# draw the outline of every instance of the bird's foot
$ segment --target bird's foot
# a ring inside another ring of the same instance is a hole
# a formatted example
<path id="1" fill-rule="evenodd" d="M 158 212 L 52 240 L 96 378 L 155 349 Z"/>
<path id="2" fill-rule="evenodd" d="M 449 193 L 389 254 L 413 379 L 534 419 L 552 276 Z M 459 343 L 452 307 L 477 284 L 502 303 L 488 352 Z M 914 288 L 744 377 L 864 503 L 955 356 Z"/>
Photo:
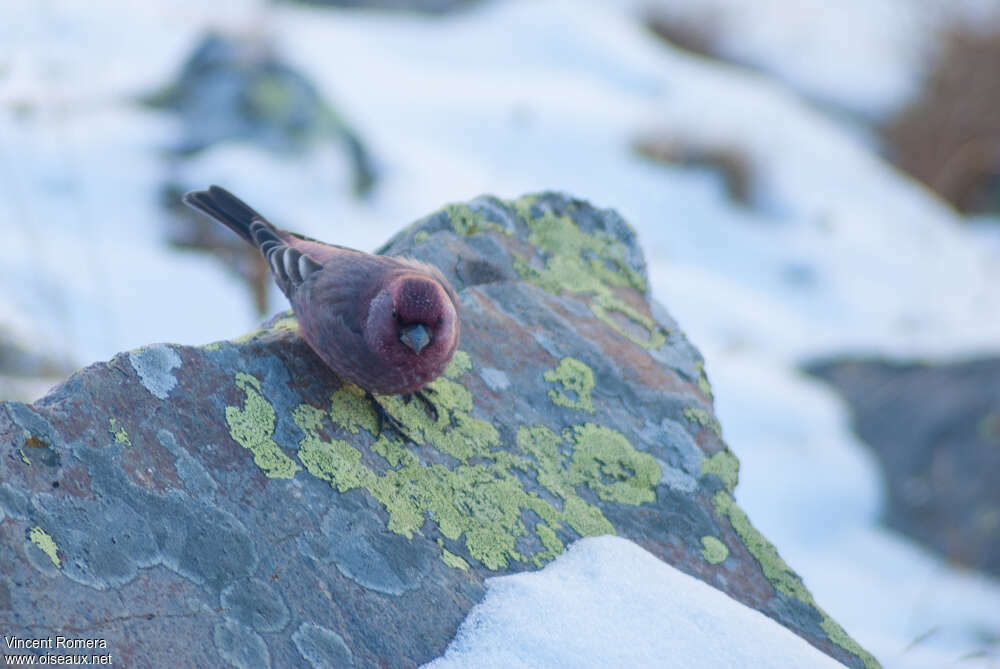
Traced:
<path id="1" fill-rule="evenodd" d="M 423 404 L 427 415 L 433 422 L 437 422 L 439 414 L 436 406 L 427 394 L 434 392 L 432 388 L 427 387 L 422 390 L 407 394 L 402 396 L 405 403 L 409 404 L 411 400 L 415 397 Z"/>
<path id="2" fill-rule="evenodd" d="M 415 443 L 417 443 L 406 431 L 402 424 L 386 410 L 371 392 L 366 391 L 366 397 L 371 403 L 376 413 L 377 421 L 378 436 L 381 436 L 386 425 L 405 440 Z"/>

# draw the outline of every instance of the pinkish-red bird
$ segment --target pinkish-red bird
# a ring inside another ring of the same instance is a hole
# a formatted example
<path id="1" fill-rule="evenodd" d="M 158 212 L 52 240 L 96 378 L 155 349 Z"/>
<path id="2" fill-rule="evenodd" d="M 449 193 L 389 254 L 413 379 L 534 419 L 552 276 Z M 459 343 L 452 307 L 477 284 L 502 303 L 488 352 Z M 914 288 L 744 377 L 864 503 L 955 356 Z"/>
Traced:
<path id="1" fill-rule="evenodd" d="M 443 274 L 435 267 L 409 258 L 375 255 L 314 240 L 275 227 L 245 203 L 221 187 L 211 186 L 208 190 L 186 193 L 184 202 L 223 223 L 260 250 L 268 262 L 274 279 L 291 303 L 303 338 L 331 370 L 372 394 L 415 394 L 427 401 L 419 392 L 442 373 L 457 349 L 460 329 L 456 294 Z M 380 420 L 388 417 L 380 410 Z"/>

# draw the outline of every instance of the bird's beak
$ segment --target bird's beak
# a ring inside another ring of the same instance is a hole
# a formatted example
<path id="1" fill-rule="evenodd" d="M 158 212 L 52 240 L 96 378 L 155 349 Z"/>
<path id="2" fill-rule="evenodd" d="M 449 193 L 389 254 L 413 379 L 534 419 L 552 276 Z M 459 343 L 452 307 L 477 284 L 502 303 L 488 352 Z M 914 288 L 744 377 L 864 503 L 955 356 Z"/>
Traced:
<path id="1" fill-rule="evenodd" d="M 418 354 L 429 344 L 431 339 L 430 334 L 424 325 L 420 323 L 402 326 L 399 340 Z"/>

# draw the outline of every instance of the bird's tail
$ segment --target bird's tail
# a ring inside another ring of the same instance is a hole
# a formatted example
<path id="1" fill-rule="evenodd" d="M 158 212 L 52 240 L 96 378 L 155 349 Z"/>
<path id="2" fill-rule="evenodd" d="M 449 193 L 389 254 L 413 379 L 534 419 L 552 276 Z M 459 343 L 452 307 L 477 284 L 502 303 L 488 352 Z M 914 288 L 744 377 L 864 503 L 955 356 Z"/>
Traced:
<path id="1" fill-rule="evenodd" d="M 250 243 L 258 245 L 251 233 L 250 226 L 254 220 L 265 220 L 262 216 L 241 200 L 226 190 L 218 186 L 212 185 L 206 190 L 188 192 L 183 197 L 184 203 L 207 214 L 224 224 Z"/>

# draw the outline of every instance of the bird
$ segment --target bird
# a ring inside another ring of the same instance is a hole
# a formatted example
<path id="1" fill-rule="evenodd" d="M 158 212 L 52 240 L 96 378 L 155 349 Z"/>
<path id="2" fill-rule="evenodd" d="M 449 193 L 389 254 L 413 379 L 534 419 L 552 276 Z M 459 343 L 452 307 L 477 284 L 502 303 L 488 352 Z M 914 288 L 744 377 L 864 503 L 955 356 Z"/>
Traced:
<path id="1" fill-rule="evenodd" d="M 401 426 L 373 395 L 402 395 L 408 403 L 413 396 L 421 400 L 437 419 L 437 410 L 424 392 L 449 364 L 459 344 L 460 326 L 457 295 L 439 268 L 407 257 L 376 255 L 324 242 L 278 228 L 226 189 L 212 184 L 208 189 L 187 192 L 182 202 L 224 224 L 249 243 L 256 247 L 266 260 L 275 282 L 290 302 L 298 321 L 300 334 L 313 351 L 336 374 L 360 387 L 375 407 L 380 434 L 385 422 L 409 439 Z"/>

